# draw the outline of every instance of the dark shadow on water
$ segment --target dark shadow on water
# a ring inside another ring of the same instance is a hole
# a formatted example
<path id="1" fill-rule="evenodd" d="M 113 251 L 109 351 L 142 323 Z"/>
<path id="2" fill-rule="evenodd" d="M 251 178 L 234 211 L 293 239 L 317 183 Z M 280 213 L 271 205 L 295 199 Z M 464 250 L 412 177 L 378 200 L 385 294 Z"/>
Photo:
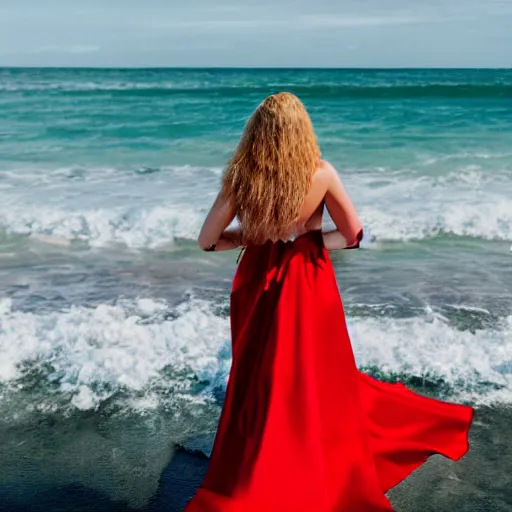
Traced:
<path id="1" fill-rule="evenodd" d="M 116 502 L 111 500 L 100 492 L 89 488 L 77 483 L 58 488 L 52 488 L 37 492 L 27 493 L 21 497 L 15 496 L 21 492 L 0 485 L 0 493 L 1 499 L 0 508 L 0 512 L 114 512 L 135 512 L 135 510 L 122 503 Z"/>
<path id="2" fill-rule="evenodd" d="M 111 500 L 107 495 L 78 483 L 59 487 L 42 489 L 27 489 L 22 485 L 0 485 L 0 512 L 181 512 L 202 482 L 208 463 L 207 457 L 200 452 L 188 452 L 178 446 L 171 461 L 161 476 L 159 489 L 146 508 L 140 509 L 132 508 L 125 503 Z"/>
<path id="3" fill-rule="evenodd" d="M 174 455 L 172 460 L 161 476 L 159 489 L 148 507 L 147 512 L 181 512 L 199 487 L 205 475 L 208 465 L 208 458 L 200 452 L 188 452 L 178 447 Z"/>

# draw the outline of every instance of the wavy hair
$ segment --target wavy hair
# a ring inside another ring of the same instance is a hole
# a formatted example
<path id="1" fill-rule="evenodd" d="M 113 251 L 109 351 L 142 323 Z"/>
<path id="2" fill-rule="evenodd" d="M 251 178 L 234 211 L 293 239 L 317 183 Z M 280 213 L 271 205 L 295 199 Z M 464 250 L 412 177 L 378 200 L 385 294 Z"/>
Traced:
<path id="1" fill-rule="evenodd" d="M 268 97 L 259 105 L 247 123 L 237 148 L 229 162 L 223 177 L 222 188 L 224 196 L 233 198 L 245 242 L 262 243 L 268 240 L 274 241 L 287 238 L 299 217 L 300 210 L 310 186 L 312 177 L 319 164 L 321 155 L 310 117 L 301 101 L 293 94 L 282 92 Z"/>

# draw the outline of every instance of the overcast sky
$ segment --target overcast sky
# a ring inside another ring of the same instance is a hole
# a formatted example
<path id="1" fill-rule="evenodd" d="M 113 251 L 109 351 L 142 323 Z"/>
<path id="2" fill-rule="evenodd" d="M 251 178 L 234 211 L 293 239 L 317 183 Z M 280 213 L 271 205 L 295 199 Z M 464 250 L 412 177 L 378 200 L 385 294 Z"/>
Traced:
<path id="1" fill-rule="evenodd" d="M 0 66 L 170 66 L 359 67 L 512 67 L 512 0 L 193 0 L 0 0 Z"/>

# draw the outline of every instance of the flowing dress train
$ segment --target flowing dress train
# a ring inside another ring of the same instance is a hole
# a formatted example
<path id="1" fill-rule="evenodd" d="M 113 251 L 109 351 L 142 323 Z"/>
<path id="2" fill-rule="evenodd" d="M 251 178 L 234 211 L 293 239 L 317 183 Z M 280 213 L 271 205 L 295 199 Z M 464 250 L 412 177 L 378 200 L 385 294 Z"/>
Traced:
<path id="1" fill-rule="evenodd" d="M 356 366 L 333 268 L 320 231 L 312 231 L 291 242 L 268 243 L 247 248 L 236 273 L 231 296 L 231 321 L 233 361 L 224 404 L 207 474 L 201 487 L 186 508 L 186 512 L 372 512 L 393 510 L 384 493 L 403 480 L 432 454 L 439 453 L 453 460 L 461 458 L 468 450 L 467 434 L 474 414 L 471 407 L 439 401 L 416 394 L 403 385 L 381 382 L 358 371 Z"/>

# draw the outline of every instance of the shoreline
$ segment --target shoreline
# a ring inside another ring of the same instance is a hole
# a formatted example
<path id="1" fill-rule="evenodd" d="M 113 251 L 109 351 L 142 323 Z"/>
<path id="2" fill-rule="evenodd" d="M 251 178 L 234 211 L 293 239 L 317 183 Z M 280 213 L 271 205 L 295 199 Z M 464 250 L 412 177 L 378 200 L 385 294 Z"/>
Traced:
<path id="1" fill-rule="evenodd" d="M 396 512 L 503 512 L 511 510 L 512 498 L 508 475 L 512 472 L 512 447 L 508 440 L 509 427 L 512 421 L 512 406 L 481 406 L 476 409 L 475 419 L 469 435 L 470 445 L 469 453 L 459 461 L 453 462 L 438 455 L 433 456 L 409 477 L 387 494 Z M 141 506 L 131 506 L 124 501 L 113 498 L 112 494 L 87 486 L 85 482 L 79 482 L 57 485 L 47 478 L 37 482 L 25 477 L 21 482 L 6 483 L 0 476 L 1 512 L 129 512 L 181 512 L 202 481 L 208 465 L 208 459 L 201 451 L 191 451 L 178 444 L 166 448 L 166 453 L 159 464 L 163 470 L 150 487 L 157 487 Z M 78 468 L 83 461 L 75 460 L 75 464 Z M 141 459 L 148 454 L 140 453 Z M 139 472 L 141 467 L 131 469 Z M 120 486 L 122 479 L 115 482 Z M 139 476 L 133 475 L 135 482 Z"/>

